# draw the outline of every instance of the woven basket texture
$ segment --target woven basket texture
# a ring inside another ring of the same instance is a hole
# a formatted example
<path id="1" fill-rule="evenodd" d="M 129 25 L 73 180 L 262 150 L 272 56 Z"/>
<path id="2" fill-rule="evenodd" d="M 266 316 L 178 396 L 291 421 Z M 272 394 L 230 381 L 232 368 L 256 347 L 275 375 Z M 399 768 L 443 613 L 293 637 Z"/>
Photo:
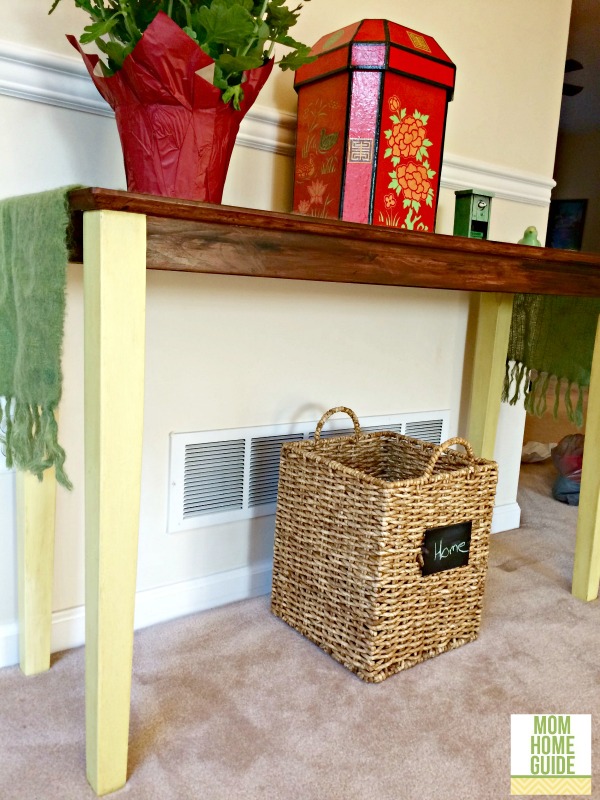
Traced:
<path id="1" fill-rule="evenodd" d="M 355 436 L 321 439 L 319 426 L 314 441 L 286 443 L 282 448 L 276 522 L 271 611 L 365 681 L 377 683 L 395 673 L 475 639 L 479 632 L 497 474 L 496 462 L 475 458 L 468 443 L 454 439 L 439 446 L 391 432 L 361 434 L 354 413 L 342 406 L 325 414 L 321 422 L 337 409 L 352 415 L 356 431 Z M 425 531 L 471 520 L 472 524 L 468 565 L 422 576 L 422 550 Z M 469 449 L 466 454 L 445 448 L 458 441 Z"/>

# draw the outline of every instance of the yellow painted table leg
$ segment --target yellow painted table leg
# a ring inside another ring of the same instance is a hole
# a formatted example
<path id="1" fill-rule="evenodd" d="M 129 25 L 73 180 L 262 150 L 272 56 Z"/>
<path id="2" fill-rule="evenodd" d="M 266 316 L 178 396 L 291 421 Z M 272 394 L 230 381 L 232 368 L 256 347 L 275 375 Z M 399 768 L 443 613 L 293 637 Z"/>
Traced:
<path id="1" fill-rule="evenodd" d="M 512 314 L 513 294 L 481 293 L 479 303 L 476 344 L 474 356 L 471 401 L 467 436 L 477 455 L 493 461 L 497 427 L 500 410 Z"/>
<path id="2" fill-rule="evenodd" d="M 594 600 L 598 597 L 600 578 L 600 321 L 599 319 L 595 342 L 587 409 L 585 442 L 579 505 L 572 591 L 573 595 L 584 601 Z"/>
<path id="3" fill-rule="evenodd" d="M 85 499 L 86 549 L 86 740 L 88 780 L 99 796 L 116 790 L 126 783 L 139 516 L 143 414 L 145 335 L 146 219 L 141 215 L 110 211 L 92 211 L 84 214 Z"/>
<path id="4" fill-rule="evenodd" d="M 17 496 L 17 532 L 19 644 L 20 667 L 25 675 L 33 675 L 47 670 L 50 664 L 52 598 L 54 563 L 56 483 L 54 469 L 45 470 L 42 482 L 32 474 L 18 471 L 16 476 Z"/>

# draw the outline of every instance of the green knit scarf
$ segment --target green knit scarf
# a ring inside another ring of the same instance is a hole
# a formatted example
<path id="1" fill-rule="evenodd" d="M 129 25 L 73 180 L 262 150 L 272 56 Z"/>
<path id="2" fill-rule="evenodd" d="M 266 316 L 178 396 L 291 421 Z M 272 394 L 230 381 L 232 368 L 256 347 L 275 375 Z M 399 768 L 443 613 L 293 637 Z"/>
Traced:
<path id="1" fill-rule="evenodd" d="M 65 309 L 66 271 L 69 253 L 67 237 L 70 219 L 67 194 L 71 186 L 46 192 L 12 198 L 0 202 L 0 443 L 5 453 L 7 466 L 34 473 L 41 481 L 44 470 L 54 466 L 58 483 L 70 489 L 71 484 L 64 470 L 65 452 L 58 442 L 58 431 L 55 412 L 61 397 L 62 382 L 61 357 Z"/>
<path id="2" fill-rule="evenodd" d="M 579 426 L 583 425 L 583 392 L 590 384 L 591 366 L 600 307 L 600 299 L 516 294 L 514 302 L 503 396 L 503 400 L 515 404 L 525 392 L 525 408 L 538 417 L 546 412 L 548 393 L 554 392 L 554 417 L 558 412 L 561 386 L 566 384 L 565 405 L 568 418 Z M 577 397 L 575 405 L 572 399 L 572 390 Z"/>

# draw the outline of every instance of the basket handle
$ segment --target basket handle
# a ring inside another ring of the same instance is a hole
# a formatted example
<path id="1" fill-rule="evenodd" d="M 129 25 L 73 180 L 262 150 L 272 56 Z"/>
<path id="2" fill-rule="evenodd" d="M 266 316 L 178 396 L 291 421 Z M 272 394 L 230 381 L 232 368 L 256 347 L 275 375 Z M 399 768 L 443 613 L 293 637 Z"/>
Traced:
<path id="1" fill-rule="evenodd" d="M 424 471 L 423 477 L 430 478 L 433 472 L 433 470 L 440 456 L 451 446 L 455 444 L 459 444 L 463 446 L 466 451 L 468 458 L 472 461 L 476 460 L 473 449 L 470 443 L 466 440 L 459 437 L 454 437 L 439 445 L 434 451 L 428 465 Z"/>
<path id="2" fill-rule="evenodd" d="M 316 427 L 314 435 L 314 441 L 315 445 L 319 444 L 322 429 L 324 424 L 330 417 L 336 413 L 341 412 L 348 414 L 352 420 L 355 432 L 355 440 L 358 441 L 362 435 L 359 421 L 355 413 L 347 407 L 339 406 L 329 410 L 323 414 Z"/>

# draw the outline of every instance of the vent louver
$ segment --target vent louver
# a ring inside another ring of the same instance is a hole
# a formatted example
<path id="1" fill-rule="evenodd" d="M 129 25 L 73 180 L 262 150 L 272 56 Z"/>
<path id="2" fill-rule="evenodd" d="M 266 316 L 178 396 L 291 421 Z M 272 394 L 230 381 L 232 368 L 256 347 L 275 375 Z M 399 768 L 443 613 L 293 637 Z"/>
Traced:
<path id="1" fill-rule="evenodd" d="M 276 503 L 279 474 L 279 465 L 281 445 L 285 442 L 303 440 L 303 434 L 291 434 L 289 435 L 256 437 L 251 440 L 251 455 L 249 497 L 248 503 L 250 508 L 266 504 Z"/>
<path id="2" fill-rule="evenodd" d="M 187 445 L 185 449 L 183 517 L 187 517 L 243 508 L 243 487 L 245 452 L 245 439 L 209 442 Z"/>
<path id="3" fill-rule="evenodd" d="M 168 531 L 175 532 L 241 520 L 275 513 L 279 472 L 280 449 L 284 442 L 313 438 L 316 422 L 238 429 L 171 434 L 170 477 Z M 448 437 L 449 411 L 437 411 L 361 419 L 361 431 L 366 432 L 390 430 L 439 444 Z M 343 417 L 329 419 L 321 436 L 354 435 L 354 430 Z"/>
<path id="4" fill-rule="evenodd" d="M 439 419 L 428 420 L 408 422 L 404 431 L 405 435 L 425 441 L 437 444 L 440 444 L 442 440 L 443 420 Z"/>

